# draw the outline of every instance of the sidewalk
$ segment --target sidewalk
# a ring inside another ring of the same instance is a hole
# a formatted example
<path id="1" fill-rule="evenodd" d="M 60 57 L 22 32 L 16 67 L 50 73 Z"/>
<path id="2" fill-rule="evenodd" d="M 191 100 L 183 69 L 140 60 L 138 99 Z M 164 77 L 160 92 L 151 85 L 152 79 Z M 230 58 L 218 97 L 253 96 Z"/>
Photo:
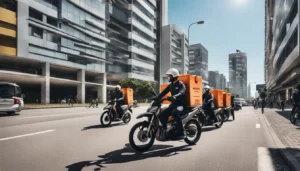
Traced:
<path id="1" fill-rule="evenodd" d="M 294 159 L 297 164 L 297 161 L 300 167 L 300 123 L 299 121 L 297 125 L 293 125 L 289 120 L 291 109 L 287 109 L 284 111 L 282 111 L 278 109 L 274 109 L 266 108 L 265 111 L 264 115 L 270 124 L 276 134 L 281 142 L 285 147 L 287 152 L 291 154 L 291 156 L 295 158 Z M 300 168 L 296 168 L 299 169 L 300 171 Z"/>
<path id="2" fill-rule="evenodd" d="M 56 108 L 72 108 L 72 106 L 70 106 L 67 104 L 25 104 L 24 106 L 24 110 L 29 109 L 39 109 Z M 89 104 L 87 103 L 85 104 L 73 104 L 73 108 L 76 107 L 89 107 Z M 148 103 L 142 103 L 138 104 L 138 106 L 146 106 L 150 104 Z M 103 107 L 108 104 L 99 104 L 98 107 Z"/>

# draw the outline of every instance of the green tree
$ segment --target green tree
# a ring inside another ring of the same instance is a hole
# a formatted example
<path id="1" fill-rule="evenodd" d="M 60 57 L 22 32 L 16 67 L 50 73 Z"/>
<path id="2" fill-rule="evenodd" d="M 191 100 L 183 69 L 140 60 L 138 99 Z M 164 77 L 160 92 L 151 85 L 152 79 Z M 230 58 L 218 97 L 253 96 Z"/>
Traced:
<path id="1" fill-rule="evenodd" d="M 225 92 L 230 93 L 230 92 L 229 88 L 224 88 L 224 90 Z"/>
<path id="2" fill-rule="evenodd" d="M 132 78 L 125 78 L 121 80 L 120 79 L 119 84 L 124 88 L 132 88 L 134 92 L 134 99 L 139 101 L 142 102 L 144 102 L 146 98 L 147 99 L 153 96 L 152 93 L 152 87 L 153 89 L 156 85 L 155 83 L 148 81 L 142 81 Z"/>
<path id="3" fill-rule="evenodd" d="M 137 79 L 131 78 L 125 78 L 121 80 L 120 79 L 119 83 L 121 87 L 127 88 L 131 88 L 135 90 L 136 89 L 139 87 L 139 81 Z"/>

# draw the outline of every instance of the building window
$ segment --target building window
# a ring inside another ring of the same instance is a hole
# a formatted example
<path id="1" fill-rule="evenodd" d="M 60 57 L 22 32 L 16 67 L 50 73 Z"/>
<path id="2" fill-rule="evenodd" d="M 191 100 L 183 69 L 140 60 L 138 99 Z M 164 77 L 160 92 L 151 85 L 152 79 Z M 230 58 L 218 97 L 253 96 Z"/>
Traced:
<path id="1" fill-rule="evenodd" d="M 53 42 L 54 43 L 61 44 L 61 39 L 59 35 L 49 32 L 47 32 L 47 41 Z"/>
<path id="2" fill-rule="evenodd" d="M 295 48 L 298 42 L 298 30 L 296 29 L 288 42 L 285 47 L 282 51 L 281 55 L 280 55 L 276 64 L 276 66 L 277 72 L 278 72 L 285 61 L 290 54 Z"/>
<path id="3" fill-rule="evenodd" d="M 47 17 L 47 23 L 55 27 L 57 27 L 57 23 L 58 23 L 56 20 L 56 19 L 49 17 Z"/>
<path id="4" fill-rule="evenodd" d="M 29 17 L 36 19 L 40 21 L 43 21 L 43 14 L 40 12 L 32 8 L 29 8 Z"/>
<path id="5" fill-rule="evenodd" d="M 134 3 L 135 6 L 143 13 L 152 20 L 154 20 L 154 16 L 149 12 L 141 5 L 135 0 Z"/>
<path id="6" fill-rule="evenodd" d="M 144 68 L 136 66 L 132 66 L 132 72 L 138 74 L 149 76 L 154 76 L 154 72 L 155 71 L 151 70 Z"/>
<path id="7" fill-rule="evenodd" d="M 152 26 L 143 20 L 143 19 L 133 12 L 133 18 L 139 22 L 150 30 L 152 31 Z"/>
<path id="8" fill-rule="evenodd" d="M 137 54 L 133 54 L 133 59 L 143 62 L 149 64 L 154 65 L 154 61 L 149 59 L 150 58 L 147 58 Z"/>
<path id="9" fill-rule="evenodd" d="M 142 37 L 151 42 L 154 42 L 154 39 L 143 32 L 141 31 L 137 28 L 133 26 L 133 32 L 137 34 Z"/>
<path id="10" fill-rule="evenodd" d="M 40 28 L 33 26 L 29 26 L 29 30 L 30 34 L 29 32 L 30 35 L 38 38 L 43 39 L 43 30 Z"/>

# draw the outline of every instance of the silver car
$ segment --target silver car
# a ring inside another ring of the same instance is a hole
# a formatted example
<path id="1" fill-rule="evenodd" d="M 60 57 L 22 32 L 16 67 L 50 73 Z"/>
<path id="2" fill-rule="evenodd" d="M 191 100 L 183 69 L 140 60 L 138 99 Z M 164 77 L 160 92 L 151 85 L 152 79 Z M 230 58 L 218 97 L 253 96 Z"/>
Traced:
<path id="1" fill-rule="evenodd" d="M 15 114 L 16 112 L 20 112 L 24 107 L 24 101 L 23 101 L 21 88 L 16 84 L 14 83 L 4 82 L 0 82 L 0 112 L 5 112 L 8 114 Z"/>

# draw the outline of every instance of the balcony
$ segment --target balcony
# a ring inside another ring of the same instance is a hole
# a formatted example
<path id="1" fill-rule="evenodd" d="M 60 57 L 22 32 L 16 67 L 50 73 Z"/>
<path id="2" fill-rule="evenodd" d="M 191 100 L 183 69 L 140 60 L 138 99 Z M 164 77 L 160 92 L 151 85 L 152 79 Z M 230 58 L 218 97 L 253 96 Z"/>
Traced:
<path id="1" fill-rule="evenodd" d="M 150 48 L 154 49 L 154 42 L 151 42 L 145 39 L 137 34 L 133 33 L 129 33 L 129 38 L 130 38 L 137 41 L 138 42 L 139 42 L 144 45 Z"/>
<path id="2" fill-rule="evenodd" d="M 156 34 L 148 28 L 143 25 L 136 20 L 132 18 L 129 18 L 129 23 L 133 25 L 148 35 L 155 39 L 156 39 Z"/>
<path id="3" fill-rule="evenodd" d="M 16 25 L 17 22 L 16 13 L 14 12 L 0 7 L 0 21 L 2 21 L 6 23 L 13 24 L 11 25 Z"/>
<path id="4" fill-rule="evenodd" d="M 143 6 L 148 12 L 154 16 L 155 16 L 155 11 L 143 0 L 137 0 L 137 2 Z"/>
<path id="5" fill-rule="evenodd" d="M 132 52 L 148 58 L 154 61 L 156 61 L 156 56 L 152 53 L 147 51 L 140 48 L 138 48 L 134 46 L 129 46 L 129 50 L 132 51 Z"/>
<path id="6" fill-rule="evenodd" d="M 3 35 L 11 37 L 16 38 L 16 30 L 13 30 L 5 28 L 0 26 L 0 35 Z"/>
<path id="7" fill-rule="evenodd" d="M 155 22 L 147 16 L 142 12 L 135 6 L 134 5 L 130 5 L 133 12 L 135 13 L 141 18 L 153 27 L 155 26 Z"/>
<path id="8" fill-rule="evenodd" d="M 149 0 L 149 3 L 150 1 L 152 5 L 156 7 L 157 7 L 156 4 L 156 0 Z"/>
<path id="9" fill-rule="evenodd" d="M 4 46 L 0 46 L 0 54 L 5 54 L 9 55 L 16 56 L 16 48 L 8 47 Z"/>

